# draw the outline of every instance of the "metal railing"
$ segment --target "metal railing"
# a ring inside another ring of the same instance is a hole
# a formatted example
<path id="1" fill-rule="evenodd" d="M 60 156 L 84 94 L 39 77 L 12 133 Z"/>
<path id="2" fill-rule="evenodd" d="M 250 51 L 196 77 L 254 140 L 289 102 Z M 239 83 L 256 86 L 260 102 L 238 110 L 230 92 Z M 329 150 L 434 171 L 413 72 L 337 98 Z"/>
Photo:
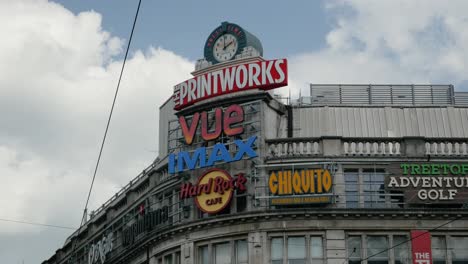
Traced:
<path id="1" fill-rule="evenodd" d="M 355 138 L 337 137 L 341 142 L 340 147 L 337 151 L 341 156 L 356 157 L 362 156 L 379 157 L 399 157 L 407 155 L 406 150 L 409 144 L 420 144 L 424 151 L 419 154 L 426 157 L 427 155 L 444 157 L 464 157 L 468 156 L 468 139 L 462 138 L 421 138 L 419 143 L 408 143 L 407 139 L 403 137 L 395 138 Z M 327 138 L 314 137 L 316 138 L 288 138 L 266 139 L 266 146 L 267 151 L 265 156 L 267 159 L 302 158 L 326 156 L 324 143 L 322 142 Z"/>
<path id="2" fill-rule="evenodd" d="M 456 97 L 459 93 L 455 93 L 453 85 L 384 85 L 362 84 L 310 84 L 310 97 L 304 96 L 299 100 L 299 104 L 306 105 L 453 105 L 457 102 Z M 466 102 L 468 106 L 468 96 L 463 96 L 460 92 L 460 102 Z"/>
<path id="3" fill-rule="evenodd" d="M 468 92 L 455 92 L 455 105 L 466 106 L 468 106 Z"/>

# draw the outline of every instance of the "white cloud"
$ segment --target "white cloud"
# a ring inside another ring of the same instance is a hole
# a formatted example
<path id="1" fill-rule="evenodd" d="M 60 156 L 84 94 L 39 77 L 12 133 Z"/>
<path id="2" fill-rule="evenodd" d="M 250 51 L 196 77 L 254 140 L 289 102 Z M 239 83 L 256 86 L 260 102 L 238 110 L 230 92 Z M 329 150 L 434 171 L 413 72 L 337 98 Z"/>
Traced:
<path id="1" fill-rule="evenodd" d="M 115 59 L 123 50 L 125 41 L 101 29 L 101 15 L 95 12 L 86 12 L 76 15 L 59 5 L 42 0 L 0 1 L 0 30 L 5 37 L 0 43 L 0 173 L 2 180 L 0 187 L 0 218 L 16 219 L 70 226 L 78 225 L 94 167 L 122 61 Z M 468 1 L 365 1 L 328 1 L 327 12 L 336 22 L 326 39 L 327 45 L 324 49 L 290 58 L 290 87 L 294 95 L 308 83 L 459 83 L 467 82 L 468 44 Z M 157 118 L 158 106 L 171 95 L 173 85 L 187 78 L 193 69 L 193 63 L 167 50 L 149 47 L 147 51 L 135 51 L 128 60 L 95 187 L 91 200 L 90 209 L 96 208 L 135 176 L 157 156 L 158 122 Z M 0 263 L 15 263 L 19 262 L 17 244 L 31 249 L 25 259 L 26 263 L 36 263 L 50 256 L 70 232 L 52 230 L 54 239 L 42 239 L 49 230 L 39 227 L 2 223 L 0 229 Z M 43 248 L 34 251 L 39 240 Z M 288 93 L 288 89 L 279 89 L 283 93 Z M 16 237 L 21 239 L 9 244 Z"/>
<path id="2" fill-rule="evenodd" d="M 468 89 L 459 85 L 467 81 L 468 56 L 468 15 L 465 11 L 468 7 L 468 2 L 464 1 L 408 1 L 404 0 L 392 1 L 371 1 L 352 0 L 327 2 L 327 10 L 336 23 L 327 35 L 327 47 L 319 51 L 298 55 L 290 59 L 291 70 L 290 77 L 299 83 L 417 83 L 454 84 L 456 89 Z"/>
<path id="3" fill-rule="evenodd" d="M 101 15 L 95 12 L 86 12 L 75 15 L 60 5 L 43 1 L 0 1 L 0 30 L 5 37 L 0 43 L 0 110 L 2 114 L 0 125 L 0 174 L 2 178 L 0 189 L 0 218 L 22 220 L 68 226 L 78 226 L 81 216 L 121 67 L 122 61 L 114 58 L 123 51 L 123 40 L 113 36 L 101 28 Z M 131 180 L 157 157 L 158 108 L 172 93 L 173 85 L 188 77 L 193 68 L 193 63 L 167 50 L 149 47 L 146 52 L 138 51 L 130 54 L 122 81 L 111 126 L 90 204 L 90 209 L 95 209 Z M 45 228 L 1 222 L 0 236 L 20 235 L 33 241 L 45 232 Z M 72 232 L 64 229 L 61 240 L 43 240 L 50 245 L 48 251 L 29 252 L 25 259 L 29 263 L 36 263 L 51 256 L 56 248 L 62 245 L 65 237 Z M 20 260 L 9 252 L 7 241 L 1 240 L 0 263 L 15 263 Z"/>

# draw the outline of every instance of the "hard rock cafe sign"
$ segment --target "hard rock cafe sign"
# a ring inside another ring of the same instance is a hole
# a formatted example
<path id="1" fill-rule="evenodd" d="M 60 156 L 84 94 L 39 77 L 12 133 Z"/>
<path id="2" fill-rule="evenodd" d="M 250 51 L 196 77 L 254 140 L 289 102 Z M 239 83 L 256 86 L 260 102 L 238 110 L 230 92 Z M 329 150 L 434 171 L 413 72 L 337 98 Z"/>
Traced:
<path id="1" fill-rule="evenodd" d="M 217 169 L 211 169 L 199 178 L 196 184 L 188 183 L 183 183 L 180 192 L 180 198 L 183 199 L 194 197 L 197 207 L 205 213 L 214 214 L 221 211 L 229 205 L 235 190 L 241 191 L 241 192 L 246 190 L 245 184 L 247 181 L 243 174 L 239 174 L 233 177 L 223 170 Z"/>

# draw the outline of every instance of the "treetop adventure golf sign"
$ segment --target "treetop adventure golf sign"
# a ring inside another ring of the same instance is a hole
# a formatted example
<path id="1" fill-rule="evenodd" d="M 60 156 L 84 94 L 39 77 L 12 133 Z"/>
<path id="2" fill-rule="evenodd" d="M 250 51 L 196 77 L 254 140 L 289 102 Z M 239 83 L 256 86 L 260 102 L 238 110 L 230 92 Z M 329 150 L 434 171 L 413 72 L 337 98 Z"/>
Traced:
<path id="1" fill-rule="evenodd" d="M 197 184 L 193 185 L 192 183 L 183 183 L 181 187 L 180 194 L 180 199 L 186 199 L 191 197 L 195 197 L 195 201 L 198 208 L 205 213 L 213 214 L 219 212 L 228 206 L 235 190 L 243 191 L 247 190 L 245 184 L 247 181 L 243 174 L 239 174 L 232 178 L 226 171 L 218 169 L 211 169 L 199 178 Z"/>
<path id="2" fill-rule="evenodd" d="M 174 88 L 173 98 L 175 105 L 174 110 L 180 110 L 197 102 L 210 98 L 227 94 L 239 92 L 254 89 L 268 90 L 288 85 L 287 70 L 287 59 L 278 59 L 276 60 L 259 61 L 220 68 L 216 68 L 212 71 L 202 74 L 178 84 Z"/>
<path id="3" fill-rule="evenodd" d="M 400 190 L 404 192 L 405 202 L 410 203 L 442 203 L 463 204 L 468 198 L 468 164 L 464 163 L 403 163 L 396 166 L 389 166 L 390 175 L 386 180 L 386 188 L 389 190 Z"/>

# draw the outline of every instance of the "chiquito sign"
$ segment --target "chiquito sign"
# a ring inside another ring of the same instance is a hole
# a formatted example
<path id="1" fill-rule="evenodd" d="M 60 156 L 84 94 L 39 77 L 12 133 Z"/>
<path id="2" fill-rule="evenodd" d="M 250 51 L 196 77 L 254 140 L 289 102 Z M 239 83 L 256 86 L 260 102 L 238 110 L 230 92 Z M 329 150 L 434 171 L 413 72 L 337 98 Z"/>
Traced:
<path id="1" fill-rule="evenodd" d="M 301 169 L 299 170 L 292 170 L 272 171 L 268 181 L 269 190 L 272 195 L 271 201 L 271 205 L 301 204 L 322 203 L 330 203 L 332 196 L 332 177 L 329 171 L 325 169 Z"/>
<path id="2" fill-rule="evenodd" d="M 389 190 L 400 190 L 404 192 L 405 202 L 410 203 L 464 203 L 468 197 L 468 164 L 458 163 L 405 163 L 398 166 L 390 166 L 389 170 L 390 174 L 386 181 L 386 188 Z"/>
<path id="3" fill-rule="evenodd" d="M 196 76 L 179 84 L 174 87 L 173 99 L 175 104 L 174 110 L 180 110 L 197 102 L 210 98 L 220 96 L 226 94 L 239 92 L 254 89 L 269 90 L 287 85 L 287 59 L 278 59 L 276 60 L 261 61 L 220 68 L 215 68 L 213 71 Z"/>

